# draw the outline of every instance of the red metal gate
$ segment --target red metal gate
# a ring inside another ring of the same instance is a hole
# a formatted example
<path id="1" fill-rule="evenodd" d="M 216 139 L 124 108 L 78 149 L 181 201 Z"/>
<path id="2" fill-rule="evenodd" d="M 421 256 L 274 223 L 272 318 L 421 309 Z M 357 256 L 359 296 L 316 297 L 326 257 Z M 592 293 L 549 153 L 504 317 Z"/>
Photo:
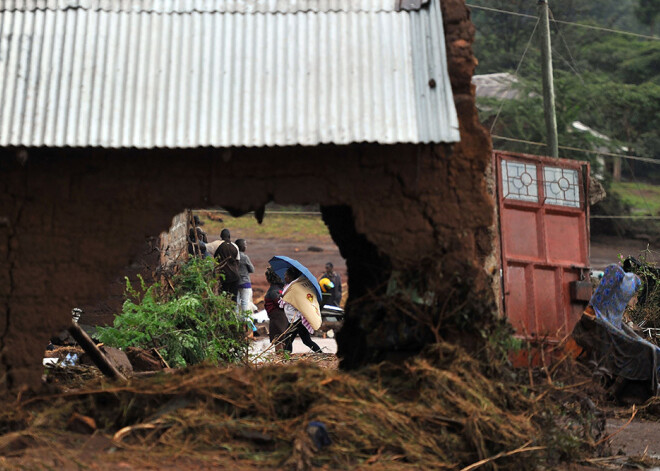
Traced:
<path id="1" fill-rule="evenodd" d="M 493 157 L 497 181 L 503 277 L 503 305 L 505 314 L 519 334 L 534 338 L 560 339 L 571 331 L 585 306 L 584 280 L 588 280 L 589 235 L 588 230 L 588 186 L 589 164 L 585 162 L 495 151 Z"/>

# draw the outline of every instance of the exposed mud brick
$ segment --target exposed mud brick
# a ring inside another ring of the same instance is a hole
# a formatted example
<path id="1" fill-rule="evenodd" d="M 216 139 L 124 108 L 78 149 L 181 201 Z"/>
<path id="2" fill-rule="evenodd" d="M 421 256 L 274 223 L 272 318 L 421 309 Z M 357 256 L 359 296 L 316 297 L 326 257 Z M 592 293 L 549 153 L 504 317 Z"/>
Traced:
<path id="1" fill-rule="evenodd" d="M 12 295 L 17 296 L 31 296 L 35 297 L 47 295 L 47 284 L 53 267 L 36 264 L 26 263 L 22 263 L 17 265 L 13 271 L 13 285 L 14 287 Z"/>
<path id="2" fill-rule="evenodd" d="M 442 0 L 449 69 L 462 141 L 454 145 L 390 145 L 360 144 L 337 146 L 175 150 L 31 149 L 26 165 L 17 163 L 14 149 L 0 150 L 0 235 L 0 389 L 18 390 L 24 386 L 37 387 L 42 373 L 41 356 L 48 339 L 68 324 L 73 306 L 85 309 L 85 322 L 90 323 L 92 307 L 123 291 L 122 276 L 139 265 L 149 239 L 168 228 L 173 216 L 186 208 L 222 206 L 239 214 L 258 209 L 270 201 L 283 204 L 321 204 L 324 219 L 347 264 L 351 286 L 345 323 L 337 338 L 343 367 L 351 367 L 385 358 L 393 352 L 416 352 L 430 339 L 405 316 L 389 314 L 360 299 L 370 296 L 383 297 L 389 281 L 394 275 L 411 284 L 440 293 L 450 282 L 457 304 L 465 302 L 477 323 L 494 314 L 492 237 L 494 206 L 485 177 L 492 153 L 488 134 L 479 124 L 471 78 L 476 63 L 471 47 L 475 32 L 463 0 Z"/>
<path id="3" fill-rule="evenodd" d="M 153 371 L 161 371 L 164 367 L 161 361 L 156 355 L 156 354 L 146 350 L 132 347 L 126 348 L 126 354 L 132 366 L 134 371 L 138 372 Z"/>
<path id="4" fill-rule="evenodd" d="M 125 352 L 113 347 L 103 346 L 101 349 L 110 364 L 111 364 L 121 373 L 126 377 L 130 377 L 133 373 L 133 368 Z"/>

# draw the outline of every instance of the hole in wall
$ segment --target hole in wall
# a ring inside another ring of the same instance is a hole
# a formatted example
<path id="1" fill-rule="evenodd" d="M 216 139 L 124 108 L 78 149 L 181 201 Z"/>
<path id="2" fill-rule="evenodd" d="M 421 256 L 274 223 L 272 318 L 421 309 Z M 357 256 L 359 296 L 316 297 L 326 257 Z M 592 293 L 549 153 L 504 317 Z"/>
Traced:
<path id="1" fill-rule="evenodd" d="M 276 255 L 283 255 L 297 260 L 311 271 L 318 279 L 325 273 L 327 263 L 333 264 L 333 270 L 341 277 L 341 296 L 338 302 L 340 309 L 345 306 L 348 295 L 348 278 L 346 263 L 323 220 L 319 205 L 283 205 L 269 204 L 261 214 L 252 212 L 234 217 L 230 211 L 222 208 L 209 208 L 186 210 L 174 216 L 168 230 L 155 237 L 147 237 L 138 255 L 108 287 L 107 297 L 92 305 L 84 306 L 79 324 L 93 336 L 96 326 L 112 325 L 116 317 L 122 310 L 122 305 L 125 299 L 126 277 L 135 288 L 140 286 L 139 276 L 149 285 L 160 280 L 161 270 L 169 264 L 186 260 L 192 251 L 189 242 L 192 220 L 204 235 L 208 249 L 208 256 L 212 256 L 220 242 L 220 233 L 225 229 L 229 229 L 233 243 L 243 238 L 247 247 L 245 251 L 254 266 L 254 271 L 251 275 L 253 312 L 261 319 L 266 318 L 264 296 L 269 287 L 265 274 L 270 259 Z M 343 317 L 324 317 L 324 322 L 314 335 L 315 340 L 326 353 L 337 353 L 336 335 L 343 324 Z M 65 345 L 73 340 L 65 331 L 54 335 L 51 340 L 56 346 Z M 309 351 L 298 338 L 293 345 L 293 353 L 304 353 Z M 265 349 L 268 345 L 260 345 L 256 348 Z M 323 302 L 333 303 L 326 297 Z"/>

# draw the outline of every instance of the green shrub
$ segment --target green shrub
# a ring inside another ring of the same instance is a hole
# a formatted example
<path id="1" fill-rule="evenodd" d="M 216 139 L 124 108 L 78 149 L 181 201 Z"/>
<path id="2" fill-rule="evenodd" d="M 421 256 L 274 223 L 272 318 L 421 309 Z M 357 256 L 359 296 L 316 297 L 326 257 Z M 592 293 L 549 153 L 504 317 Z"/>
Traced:
<path id="1" fill-rule="evenodd" d="M 655 263 L 648 261 L 655 255 L 648 249 L 641 252 L 637 259 L 640 265 L 633 267 L 633 272 L 638 275 L 646 292 L 645 293 L 644 299 L 639 299 L 637 303 L 626 311 L 629 317 L 634 323 L 643 328 L 660 328 L 660 278 L 657 273 L 657 267 Z M 651 339 L 656 343 L 660 342 L 655 336 Z M 624 257 L 620 255 L 622 261 Z"/>
<path id="2" fill-rule="evenodd" d="M 235 310 L 236 304 L 223 294 L 218 295 L 215 290 L 217 283 L 213 273 L 216 261 L 212 258 L 199 259 L 194 258 L 180 266 L 179 272 L 171 281 L 172 291 L 164 293 L 159 283 L 147 287 L 142 277 L 140 291 L 135 290 L 126 277 L 126 297 L 121 314 L 115 318 L 114 327 L 98 327 L 99 340 L 108 345 L 119 348 L 133 347 L 156 348 L 170 365 L 179 367 L 194 364 L 206 360 L 216 363 L 223 362 L 227 363 L 240 361 L 246 356 L 248 348 L 244 322 L 238 319 Z"/>

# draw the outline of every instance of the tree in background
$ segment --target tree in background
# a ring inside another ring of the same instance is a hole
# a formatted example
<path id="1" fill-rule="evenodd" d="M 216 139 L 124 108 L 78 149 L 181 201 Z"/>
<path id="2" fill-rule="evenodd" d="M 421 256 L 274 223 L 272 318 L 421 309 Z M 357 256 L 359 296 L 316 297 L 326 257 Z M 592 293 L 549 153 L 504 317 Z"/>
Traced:
<path id="1" fill-rule="evenodd" d="M 659 14 L 660 16 L 660 0 L 639 0 L 639 3 L 635 9 L 635 15 L 638 21 L 649 28 L 649 35 L 655 35 L 655 27 L 657 20 Z"/>
<path id="2" fill-rule="evenodd" d="M 638 38 L 562 24 L 551 23 L 559 145 L 592 150 L 603 150 L 660 159 L 660 41 Z M 531 43 L 518 74 L 520 91 L 517 99 L 504 101 L 478 98 L 481 120 L 490 128 L 500 107 L 501 111 L 492 134 L 536 142 L 546 142 L 541 86 L 540 57 L 537 35 Z M 474 48 L 479 62 L 477 74 L 516 71 L 537 19 L 473 9 L 472 16 L 477 32 Z M 604 0 L 600 2 L 585 2 L 574 0 L 551 0 L 550 5 L 554 18 L 566 21 L 644 33 L 660 11 L 659 0 Z M 622 166 L 624 178 L 653 183 L 660 181 L 660 165 L 624 160 Z M 470 0 L 472 4 L 536 16 L 537 12 L 534 2 L 494 0 Z M 610 191 L 609 197 L 593 210 L 595 214 L 625 214 L 628 208 Z M 603 171 L 608 187 L 613 158 L 606 157 L 607 169 L 599 169 L 598 161 L 586 153 L 560 150 L 560 157 L 590 160 L 595 171 Z M 504 150 L 541 154 L 546 152 L 542 147 L 494 139 L 495 147 Z M 578 120 L 598 133 L 580 132 L 571 125 Z"/>

